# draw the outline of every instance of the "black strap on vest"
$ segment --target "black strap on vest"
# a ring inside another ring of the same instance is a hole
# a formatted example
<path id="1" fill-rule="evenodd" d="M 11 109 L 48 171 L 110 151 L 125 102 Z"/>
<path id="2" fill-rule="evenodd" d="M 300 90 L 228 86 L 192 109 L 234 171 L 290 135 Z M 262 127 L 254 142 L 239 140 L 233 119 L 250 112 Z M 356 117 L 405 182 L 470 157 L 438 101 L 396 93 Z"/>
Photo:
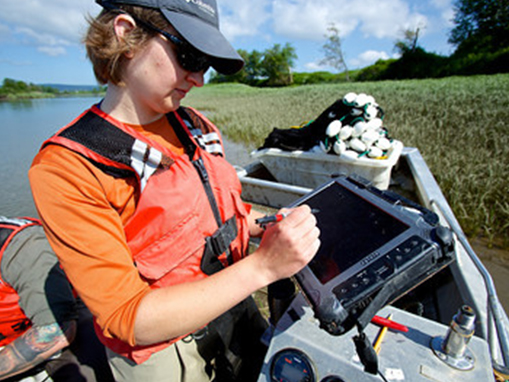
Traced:
<path id="1" fill-rule="evenodd" d="M 208 275 L 213 274 L 224 268 L 218 257 L 226 251 L 228 264 L 231 265 L 233 261 L 229 248 L 230 245 L 237 236 L 238 232 L 235 215 L 223 224 L 219 210 L 210 182 L 208 173 L 201 157 L 194 159 L 197 148 L 196 144 L 192 140 L 186 132 L 182 124 L 174 114 L 178 112 L 181 118 L 188 121 L 192 121 L 183 108 L 179 108 L 177 112 L 167 114 L 168 121 L 173 128 L 185 151 L 199 175 L 207 196 L 217 224 L 219 228 L 214 234 L 206 238 L 206 244 L 201 264 L 202 271 Z"/>
<path id="2" fill-rule="evenodd" d="M 78 143 L 98 154 L 116 163 L 120 163 L 126 166 L 131 166 L 131 149 L 136 139 L 122 130 L 113 125 L 109 122 L 92 111 L 89 111 L 74 124 L 62 131 L 59 136 Z M 134 170 L 105 165 L 85 156 L 86 159 L 107 174 L 117 178 L 126 178 L 134 176 Z"/>

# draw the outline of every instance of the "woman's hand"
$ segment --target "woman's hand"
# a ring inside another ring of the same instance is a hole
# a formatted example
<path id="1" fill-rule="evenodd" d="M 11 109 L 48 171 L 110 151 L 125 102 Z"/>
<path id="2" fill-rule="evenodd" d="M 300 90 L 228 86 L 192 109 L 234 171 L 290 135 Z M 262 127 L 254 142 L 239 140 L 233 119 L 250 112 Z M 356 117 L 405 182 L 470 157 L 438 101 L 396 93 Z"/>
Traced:
<path id="1" fill-rule="evenodd" d="M 316 225 L 316 219 L 308 206 L 304 205 L 291 210 L 287 209 L 280 210 L 279 213 L 284 213 L 288 215 L 280 222 L 267 225 L 258 250 L 252 256 L 259 256 L 261 270 L 266 273 L 269 283 L 284 278 L 292 276 L 303 268 L 309 263 L 316 253 L 320 245 L 319 237 L 320 233 Z"/>

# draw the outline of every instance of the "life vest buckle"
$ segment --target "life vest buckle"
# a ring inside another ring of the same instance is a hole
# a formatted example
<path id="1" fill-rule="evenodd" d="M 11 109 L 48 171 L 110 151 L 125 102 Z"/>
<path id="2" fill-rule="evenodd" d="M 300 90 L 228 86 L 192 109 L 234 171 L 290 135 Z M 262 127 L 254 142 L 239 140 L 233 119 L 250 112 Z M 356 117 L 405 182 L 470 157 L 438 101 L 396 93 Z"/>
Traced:
<path id="1" fill-rule="evenodd" d="M 206 244 L 201 263 L 201 269 L 205 274 L 210 275 L 224 268 L 224 266 L 219 259 L 220 255 L 228 251 L 230 244 L 234 241 L 238 234 L 238 230 L 235 216 L 234 216 L 228 220 L 212 235 L 206 238 Z M 227 262 L 231 263 L 233 259 L 229 258 Z"/>

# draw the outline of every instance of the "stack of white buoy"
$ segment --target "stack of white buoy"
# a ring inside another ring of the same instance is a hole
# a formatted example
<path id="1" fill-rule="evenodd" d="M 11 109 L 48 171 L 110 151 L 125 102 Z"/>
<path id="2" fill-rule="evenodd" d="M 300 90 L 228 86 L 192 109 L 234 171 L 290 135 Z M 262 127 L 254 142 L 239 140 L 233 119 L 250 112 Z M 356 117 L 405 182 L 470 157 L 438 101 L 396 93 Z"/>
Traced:
<path id="1" fill-rule="evenodd" d="M 393 144 L 393 140 L 389 138 L 387 129 L 383 125 L 383 111 L 376 102 L 373 96 L 362 93 L 358 94 L 352 92 L 345 95 L 342 100 L 345 105 L 349 107 L 349 112 L 342 116 L 337 116 L 328 126 L 325 133 L 325 137 L 314 147 L 310 151 L 318 153 L 322 152 L 355 158 L 366 156 L 372 159 L 387 159 L 387 155 Z"/>

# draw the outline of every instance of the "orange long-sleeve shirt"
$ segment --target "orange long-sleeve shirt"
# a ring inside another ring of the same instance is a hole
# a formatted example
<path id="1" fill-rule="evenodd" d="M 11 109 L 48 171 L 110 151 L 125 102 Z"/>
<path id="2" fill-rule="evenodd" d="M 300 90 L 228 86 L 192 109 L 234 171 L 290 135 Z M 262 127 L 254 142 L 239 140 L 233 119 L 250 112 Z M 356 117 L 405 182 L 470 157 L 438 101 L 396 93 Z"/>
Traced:
<path id="1" fill-rule="evenodd" d="M 79 154 L 58 145 L 48 145 L 36 156 L 29 172 L 29 178 L 35 202 L 49 240 L 73 286 L 96 318 L 99 325 L 107 336 L 118 338 L 134 346 L 134 326 L 137 308 L 141 300 L 150 290 L 148 284 L 140 278 L 135 266 L 126 241 L 123 226 L 135 211 L 139 191 L 136 179 L 120 179 L 107 175 Z M 181 156 L 184 151 L 167 119 L 165 117 L 145 126 L 133 125 L 129 126 Z"/>

